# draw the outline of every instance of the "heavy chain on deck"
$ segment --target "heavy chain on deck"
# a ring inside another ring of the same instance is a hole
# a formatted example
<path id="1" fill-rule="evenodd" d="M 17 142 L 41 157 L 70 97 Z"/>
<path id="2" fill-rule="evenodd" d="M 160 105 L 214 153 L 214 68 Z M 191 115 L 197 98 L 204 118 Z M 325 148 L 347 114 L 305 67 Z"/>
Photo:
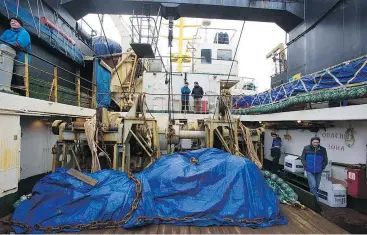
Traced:
<path id="1" fill-rule="evenodd" d="M 89 223 L 85 224 L 69 225 L 71 224 L 54 227 L 44 227 L 39 224 L 34 225 L 34 228 L 26 224 L 16 221 L 12 220 L 10 225 L 20 227 L 26 232 L 31 232 L 34 230 L 42 231 L 46 233 L 56 232 L 60 232 L 71 229 L 80 230 L 104 229 L 115 228 L 120 227 L 125 224 L 131 219 L 133 214 L 138 207 L 139 201 L 141 196 L 142 188 L 141 182 L 137 179 L 134 176 L 130 171 L 128 177 L 134 182 L 136 189 L 135 197 L 131 205 L 129 212 L 124 216 L 122 220 L 118 221 L 112 221 L 112 220 L 100 222 L 101 221 L 96 221 Z"/>

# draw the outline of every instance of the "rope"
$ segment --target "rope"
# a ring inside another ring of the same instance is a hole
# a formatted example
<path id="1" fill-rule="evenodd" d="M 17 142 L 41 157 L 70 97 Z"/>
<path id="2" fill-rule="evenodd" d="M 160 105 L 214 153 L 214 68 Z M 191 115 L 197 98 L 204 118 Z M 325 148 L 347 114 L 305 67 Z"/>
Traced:
<path id="1" fill-rule="evenodd" d="M 16 17 L 18 17 L 19 9 L 19 1 L 21 0 L 17 0 L 17 6 L 16 13 Z"/>
<path id="2" fill-rule="evenodd" d="M 230 78 L 230 76 L 234 62 L 234 60 L 236 57 L 236 56 L 238 49 L 239 45 L 242 35 L 245 24 L 246 21 L 243 21 L 243 23 L 240 34 L 237 44 L 235 52 L 233 58 L 230 69 L 230 71 L 229 71 L 226 83 L 226 87 L 227 86 L 229 78 Z"/>
<path id="3" fill-rule="evenodd" d="M 39 0 L 37 0 L 37 7 L 38 13 L 38 17 L 39 21 L 38 19 L 39 26 L 38 24 L 39 30 L 38 29 L 39 34 L 38 32 L 38 37 L 40 37 L 41 24 L 40 17 L 41 19 L 40 14 Z"/>
<path id="4" fill-rule="evenodd" d="M 259 159 L 253 143 L 252 141 L 252 137 L 250 129 L 246 127 L 241 123 L 240 122 L 239 126 L 241 130 L 243 138 L 244 141 L 246 145 L 246 150 L 245 148 L 246 154 L 252 162 L 254 162 L 260 169 L 262 168 L 262 164 Z"/>
<path id="5" fill-rule="evenodd" d="M 35 27 L 38 32 L 39 35 L 40 33 L 39 28 L 37 28 L 37 24 L 36 24 L 32 9 L 31 5 L 29 1 L 30 0 L 27 0 L 30 10 L 30 12 L 32 16 L 32 18 L 34 22 Z"/>
<path id="6" fill-rule="evenodd" d="M 101 169 L 99 161 L 97 152 L 97 148 L 95 140 L 96 128 L 96 116 L 94 115 L 92 119 L 88 119 L 84 124 L 85 131 L 89 148 L 90 148 L 92 155 L 92 161 L 91 172 L 95 172 Z"/>
<path id="7" fill-rule="evenodd" d="M 3 0 L 4 2 L 4 3 L 6 10 L 8 18 L 9 20 L 10 17 L 7 5 L 5 0 Z"/>

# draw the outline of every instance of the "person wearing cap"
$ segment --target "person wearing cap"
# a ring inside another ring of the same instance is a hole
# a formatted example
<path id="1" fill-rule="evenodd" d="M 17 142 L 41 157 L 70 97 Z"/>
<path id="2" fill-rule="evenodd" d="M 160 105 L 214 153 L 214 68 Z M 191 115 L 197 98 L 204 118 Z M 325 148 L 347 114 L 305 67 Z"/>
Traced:
<path id="1" fill-rule="evenodd" d="M 318 190 L 321 180 L 322 172 L 327 165 L 328 161 L 327 152 L 325 148 L 320 145 L 320 137 L 312 137 L 309 145 L 305 146 L 303 150 L 302 154 L 300 158 L 307 174 L 308 183 L 310 188 L 310 192 L 315 196 L 316 201 L 318 201 Z M 321 210 L 317 202 L 317 210 Z"/>
<path id="2" fill-rule="evenodd" d="M 189 96 L 191 92 L 190 88 L 188 87 L 189 83 L 187 82 L 185 82 L 184 87 L 181 88 L 181 94 L 182 108 L 182 112 L 186 112 L 189 111 Z"/>
<path id="3" fill-rule="evenodd" d="M 10 19 L 10 29 L 6 30 L 0 37 L 4 41 L 10 44 L 15 48 L 16 52 L 16 56 L 14 62 L 14 71 L 15 77 L 13 77 L 13 84 L 20 86 L 24 86 L 24 76 L 25 70 L 24 66 L 25 58 L 25 52 L 31 52 L 31 41 L 29 33 L 23 28 L 23 22 L 18 18 L 14 17 Z M 28 56 L 28 63 L 30 63 L 30 59 Z M 4 42 L 0 41 L 0 44 L 4 44 Z"/>
<path id="4" fill-rule="evenodd" d="M 272 143 L 271 152 L 271 156 L 273 159 L 272 163 L 272 167 L 271 171 L 275 174 L 279 173 L 279 160 L 281 156 L 281 151 L 282 141 L 278 134 L 277 134 L 274 132 L 272 132 L 271 135 L 273 139 Z"/>
<path id="5" fill-rule="evenodd" d="M 194 82 L 194 87 L 191 94 L 194 99 L 194 102 L 195 112 L 197 112 L 201 113 L 201 100 L 203 96 L 204 92 L 203 93 L 203 88 L 200 86 L 199 86 L 198 82 Z"/>

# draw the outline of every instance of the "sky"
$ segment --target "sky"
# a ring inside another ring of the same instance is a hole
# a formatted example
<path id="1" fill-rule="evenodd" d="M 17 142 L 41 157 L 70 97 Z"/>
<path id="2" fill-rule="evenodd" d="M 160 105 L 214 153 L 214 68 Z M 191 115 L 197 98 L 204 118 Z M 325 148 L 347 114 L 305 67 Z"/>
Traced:
<path id="1" fill-rule="evenodd" d="M 274 65 L 271 59 L 266 59 L 266 55 L 275 47 L 280 43 L 285 43 L 286 33 L 280 27 L 273 23 L 255 22 L 246 21 L 244 27 L 244 28 L 236 56 L 239 63 L 239 76 L 246 77 L 255 78 L 255 83 L 258 88 L 258 92 L 264 91 L 270 88 L 270 77 L 275 73 Z M 210 27 L 221 28 L 229 28 L 237 30 L 235 44 L 237 41 L 242 27 L 243 21 L 222 20 L 210 19 L 211 24 Z M 103 25 L 107 37 L 117 42 L 121 42 L 121 37 L 117 28 L 109 15 L 105 15 Z M 97 15 L 91 14 L 83 18 L 98 32 L 101 32 L 101 26 Z M 167 45 L 167 38 L 159 38 L 159 49 L 162 56 L 169 56 L 169 49 Z M 201 24 L 203 19 L 191 18 L 184 18 L 184 24 Z M 190 37 L 194 35 L 197 30 L 194 28 L 184 28 L 184 37 Z M 168 26 L 162 25 L 160 35 L 168 35 Z M 174 43 L 172 53 L 177 53 L 178 51 L 177 41 L 174 40 Z M 128 26 L 130 23 L 129 16 L 123 16 L 122 19 Z M 178 36 L 178 30 L 174 29 L 174 36 Z M 162 22 L 166 24 L 169 22 L 164 20 Z"/>

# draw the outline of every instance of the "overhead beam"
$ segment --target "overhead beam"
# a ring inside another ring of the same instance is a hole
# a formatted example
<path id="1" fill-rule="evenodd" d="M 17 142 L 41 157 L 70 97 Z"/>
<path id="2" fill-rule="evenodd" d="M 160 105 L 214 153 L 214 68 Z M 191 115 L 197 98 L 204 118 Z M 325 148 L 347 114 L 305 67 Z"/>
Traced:
<path id="1" fill-rule="evenodd" d="M 267 22 L 274 22 L 288 32 L 294 28 L 302 22 L 304 17 L 304 0 L 277 0 L 233 0 L 229 1 L 207 0 L 162 0 L 158 1 L 154 0 L 63 0 L 62 5 L 74 18 L 79 19 L 90 13 L 127 15 L 138 14 L 146 14 L 147 10 L 151 16 L 157 15 L 162 3 L 174 3 L 178 4 L 177 10 L 179 15 L 182 17 L 205 18 L 254 21 Z"/>

